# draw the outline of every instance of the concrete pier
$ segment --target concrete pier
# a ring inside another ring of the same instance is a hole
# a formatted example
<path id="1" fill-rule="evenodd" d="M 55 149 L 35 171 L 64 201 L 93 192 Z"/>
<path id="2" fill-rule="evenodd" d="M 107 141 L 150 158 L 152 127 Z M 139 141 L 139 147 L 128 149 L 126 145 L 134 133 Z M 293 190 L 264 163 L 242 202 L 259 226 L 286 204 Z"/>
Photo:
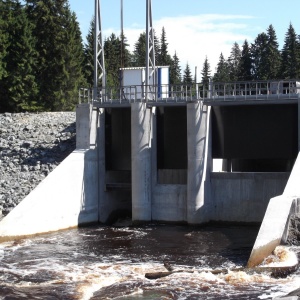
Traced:
<path id="1" fill-rule="evenodd" d="M 206 223 L 209 219 L 208 208 L 209 206 L 204 204 L 209 201 L 209 193 L 207 184 L 209 183 L 210 165 L 211 156 L 210 155 L 211 149 L 209 141 L 209 126 L 210 108 L 202 105 L 199 101 L 198 103 L 191 103 L 187 104 L 187 118 L 188 126 L 187 124 L 188 152 L 188 169 L 187 192 L 187 222 L 193 224 Z"/>
<path id="2" fill-rule="evenodd" d="M 131 106 L 131 119 L 132 145 L 132 221 L 151 221 L 151 169 L 151 137 L 152 139 L 151 133 L 152 121 L 151 110 L 147 108 L 146 103 L 133 103 Z"/>

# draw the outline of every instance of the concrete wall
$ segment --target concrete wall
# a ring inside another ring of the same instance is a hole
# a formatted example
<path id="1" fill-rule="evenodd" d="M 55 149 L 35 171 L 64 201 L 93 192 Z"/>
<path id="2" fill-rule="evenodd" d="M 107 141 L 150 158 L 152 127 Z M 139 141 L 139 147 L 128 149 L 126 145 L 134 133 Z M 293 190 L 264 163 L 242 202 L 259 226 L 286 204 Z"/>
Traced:
<path id="1" fill-rule="evenodd" d="M 71 154 L 57 167 L 15 208 L 0 222 L 0 241 L 59 230 L 78 226 L 78 224 L 90 223 L 98 221 L 98 198 L 97 183 L 98 176 L 97 171 L 97 156 L 95 150 L 77 150 Z"/>
<path id="2" fill-rule="evenodd" d="M 243 222 L 261 222 L 264 216 L 268 203 L 271 198 L 282 194 L 288 179 L 290 173 L 241 173 L 219 172 L 217 173 L 211 173 L 211 191 L 210 214 L 210 219 L 214 221 Z"/>
<path id="3" fill-rule="evenodd" d="M 154 186 L 152 194 L 152 207 L 151 205 L 152 213 L 152 217 L 151 215 L 153 221 L 181 222 L 186 222 L 187 218 L 187 205 L 186 207 L 187 199 L 187 185 L 181 185 L 177 184 L 171 185 L 158 184 Z"/>
<path id="4" fill-rule="evenodd" d="M 96 134 L 98 123 L 98 112 L 93 110 L 90 104 L 82 104 L 78 106 L 76 115 L 77 123 L 77 142 L 76 140 L 77 149 L 72 153 L 58 166 L 16 207 L 0 222 L 0 241 L 17 238 L 75 227 L 81 224 L 98 222 L 98 154 L 96 148 Z"/>

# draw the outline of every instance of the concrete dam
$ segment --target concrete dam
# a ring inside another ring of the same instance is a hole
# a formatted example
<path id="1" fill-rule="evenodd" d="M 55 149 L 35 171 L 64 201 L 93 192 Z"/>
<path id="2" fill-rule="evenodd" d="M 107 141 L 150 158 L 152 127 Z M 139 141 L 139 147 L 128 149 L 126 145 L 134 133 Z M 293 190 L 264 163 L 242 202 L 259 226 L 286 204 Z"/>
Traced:
<path id="1" fill-rule="evenodd" d="M 133 222 L 177 222 L 189 224 L 204 224 L 211 221 L 219 222 L 262 223 L 261 232 L 258 237 L 256 248 L 262 253 L 261 248 L 269 244 L 266 251 L 271 252 L 286 236 L 290 214 L 298 214 L 300 162 L 298 158 L 299 144 L 299 95 L 290 88 L 288 93 L 272 93 L 270 88 L 273 84 L 264 82 L 266 89 L 255 89 L 251 91 L 235 87 L 224 95 L 214 82 L 208 94 L 196 87 L 182 87 L 178 90 L 168 88 L 156 90 L 146 98 L 130 87 L 122 89 L 122 97 L 111 98 L 112 93 L 103 93 L 100 100 L 78 104 L 76 114 L 76 150 L 70 155 L 8 215 L 0 223 L 0 240 L 5 240 L 54 231 L 96 222 L 109 223 L 119 217 L 130 216 Z M 273 222 L 263 217 L 269 214 Z M 274 231 L 274 219 L 278 225 Z M 271 241 L 265 239 L 266 234 Z"/>

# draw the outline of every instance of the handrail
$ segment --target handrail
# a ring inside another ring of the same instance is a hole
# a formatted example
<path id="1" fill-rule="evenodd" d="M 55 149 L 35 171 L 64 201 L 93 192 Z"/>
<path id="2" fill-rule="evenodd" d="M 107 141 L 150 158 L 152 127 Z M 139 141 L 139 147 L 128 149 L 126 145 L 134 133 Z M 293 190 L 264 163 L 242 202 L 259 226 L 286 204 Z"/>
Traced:
<path id="1" fill-rule="evenodd" d="M 172 85 L 163 84 L 161 85 L 149 85 L 148 87 L 144 85 L 136 85 L 98 88 L 97 95 L 94 95 L 95 91 L 91 88 L 81 88 L 79 91 L 79 103 L 90 103 L 97 102 L 103 104 L 119 104 L 137 102 L 153 103 L 184 102 L 193 102 L 202 100 L 206 101 L 231 101 L 280 99 L 285 98 L 295 98 L 295 95 L 300 94 L 300 80 L 292 79 L 288 80 L 277 80 L 255 81 L 217 82 L 211 81 L 207 86 L 201 83 Z"/>

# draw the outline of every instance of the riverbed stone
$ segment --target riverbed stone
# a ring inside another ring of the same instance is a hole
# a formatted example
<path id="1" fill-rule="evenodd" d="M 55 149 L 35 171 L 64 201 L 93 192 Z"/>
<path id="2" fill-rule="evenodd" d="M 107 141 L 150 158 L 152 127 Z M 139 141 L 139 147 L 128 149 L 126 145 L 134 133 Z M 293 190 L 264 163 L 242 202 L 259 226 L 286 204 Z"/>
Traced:
<path id="1" fill-rule="evenodd" d="M 0 217 L 6 215 L 30 193 L 51 171 L 75 149 L 76 145 L 76 133 L 75 112 L 44 112 L 42 113 L 6 113 L 0 114 Z"/>

